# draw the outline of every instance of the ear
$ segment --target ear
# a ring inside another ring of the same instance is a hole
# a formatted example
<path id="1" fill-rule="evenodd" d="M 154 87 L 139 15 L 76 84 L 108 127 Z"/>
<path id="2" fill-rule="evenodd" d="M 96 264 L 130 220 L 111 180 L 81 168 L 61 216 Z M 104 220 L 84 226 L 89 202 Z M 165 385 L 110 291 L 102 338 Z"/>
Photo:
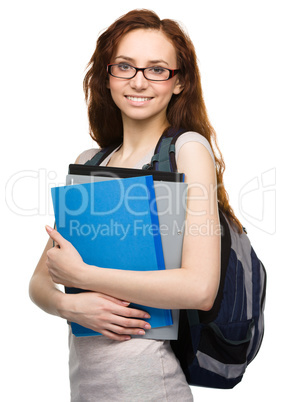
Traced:
<path id="1" fill-rule="evenodd" d="M 109 89 L 110 89 L 110 82 L 108 78 L 106 81 L 106 88 Z"/>
<path id="2" fill-rule="evenodd" d="M 180 94 L 184 88 L 184 85 L 181 84 L 180 80 L 177 80 L 176 84 L 173 91 L 173 94 L 176 95 Z"/>

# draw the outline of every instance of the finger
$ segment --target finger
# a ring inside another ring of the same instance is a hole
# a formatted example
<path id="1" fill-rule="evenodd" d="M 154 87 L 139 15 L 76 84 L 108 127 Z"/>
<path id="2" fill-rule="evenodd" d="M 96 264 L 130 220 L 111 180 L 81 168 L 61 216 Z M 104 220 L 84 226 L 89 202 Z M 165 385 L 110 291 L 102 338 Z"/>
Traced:
<path id="1" fill-rule="evenodd" d="M 144 335 L 144 330 L 151 329 L 151 325 L 147 322 L 142 320 L 134 319 L 130 319 L 123 317 L 119 316 L 115 316 L 112 325 L 116 325 L 122 329 L 116 333 L 121 334 L 127 334 Z"/>
<path id="2" fill-rule="evenodd" d="M 46 224 L 45 228 L 51 239 L 58 244 L 59 247 L 61 247 L 68 241 L 64 239 L 57 230 L 54 229 L 47 225 Z"/>
<path id="3" fill-rule="evenodd" d="M 122 311 L 121 308 L 117 307 L 116 312 L 116 314 L 126 317 L 138 318 L 143 319 L 149 319 L 150 317 L 150 315 L 146 312 L 145 311 L 132 308 L 128 307 L 122 308 Z M 121 311 L 121 315 L 120 313 Z"/>
<path id="4" fill-rule="evenodd" d="M 141 329 L 143 328 L 138 328 L 132 327 L 134 328 L 120 326 L 118 325 L 111 324 L 108 328 L 110 331 L 118 335 L 126 336 L 130 336 L 135 335 L 141 336 L 145 335 L 145 330 Z"/>

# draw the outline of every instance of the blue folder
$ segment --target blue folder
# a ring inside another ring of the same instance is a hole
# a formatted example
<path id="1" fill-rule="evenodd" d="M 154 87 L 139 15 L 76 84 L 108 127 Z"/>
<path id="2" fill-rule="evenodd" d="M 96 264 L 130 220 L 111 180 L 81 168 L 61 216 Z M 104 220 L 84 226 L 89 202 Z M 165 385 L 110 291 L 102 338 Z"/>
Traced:
<path id="1" fill-rule="evenodd" d="M 52 195 L 57 229 L 65 238 L 71 242 L 81 255 L 85 263 L 104 268 L 111 268 L 131 270 L 156 270 L 165 269 L 163 252 L 152 176 L 142 176 L 115 180 L 58 187 L 52 188 Z M 168 326 L 173 324 L 172 316 L 170 310 L 141 306 L 132 303 L 130 307 L 143 309 L 152 316 L 148 321 L 152 328 Z M 72 322 L 72 331 L 77 336 L 100 335 L 98 333 Z M 66 288 L 67 293 L 76 293 L 81 291 L 80 289 Z"/>

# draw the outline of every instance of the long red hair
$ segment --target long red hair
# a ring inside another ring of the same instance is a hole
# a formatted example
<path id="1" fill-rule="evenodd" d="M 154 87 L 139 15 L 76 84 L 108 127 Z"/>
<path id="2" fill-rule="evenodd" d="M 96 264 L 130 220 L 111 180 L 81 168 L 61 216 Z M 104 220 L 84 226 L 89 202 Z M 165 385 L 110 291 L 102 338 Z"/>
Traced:
<path id="1" fill-rule="evenodd" d="M 153 11 L 140 9 L 131 11 L 114 22 L 98 39 L 95 51 L 88 65 L 88 70 L 85 76 L 83 84 L 87 104 L 91 137 L 97 142 L 100 147 L 104 147 L 114 144 L 121 144 L 123 136 L 123 125 L 120 111 L 113 101 L 107 86 L 108 79 L 106 65 L 110 63 L 117 45 L 121 38 L 130 31 L 137 29 L 152 29 L 161 30 L 173 44 L 176 50 L 180 81 L 183 83 L 183 91 L 178 95 L 173 95 L 167 109 L 167 119 L 172 127 L 198 132 L 208 140 L 215 156 L 217 179 L 217 192 L 220 208 L 227 216 L 230 222 L 235 223 L 241 233 L 242 226 L 229 204 L 228 195 L 223 184 L 223 176 L 225 165 L 222 155 L 217 144 L 215 131 L 210 123 L 203 98 L 200 75 L 194 46 L 189 37 L 176 21 L 168 19 L 161 20 Z"/>

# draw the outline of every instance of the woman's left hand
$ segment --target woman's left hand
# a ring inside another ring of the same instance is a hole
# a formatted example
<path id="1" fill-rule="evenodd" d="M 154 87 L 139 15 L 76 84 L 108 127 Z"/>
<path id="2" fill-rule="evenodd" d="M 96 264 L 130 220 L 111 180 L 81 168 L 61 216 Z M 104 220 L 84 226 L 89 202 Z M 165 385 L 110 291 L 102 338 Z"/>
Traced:
<path id="1" fill-rule="evenodd" d="M 46 230 L 50 237 L 56 244 L 56 246 L 47 251 L 47 261 L 46 263 L 51 277 L 54 283 L 60 284 L 69 287 L 80 287 L 82 277 L 85 271 L 85 265 L 80 255 L 73 245 L 62 236 L 54 229 L 46 225 Z"/>

